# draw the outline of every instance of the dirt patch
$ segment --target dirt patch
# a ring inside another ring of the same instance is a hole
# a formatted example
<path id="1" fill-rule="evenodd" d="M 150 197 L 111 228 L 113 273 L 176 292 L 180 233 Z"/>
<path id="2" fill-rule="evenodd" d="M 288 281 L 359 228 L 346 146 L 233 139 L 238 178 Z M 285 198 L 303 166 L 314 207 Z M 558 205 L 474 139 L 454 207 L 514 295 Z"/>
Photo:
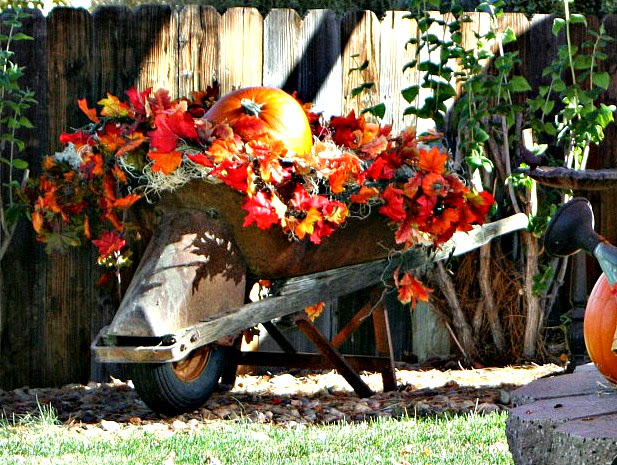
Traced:
<path id="1" fill-rule="evenodd" d="M 406 415 L 472 412 L 487 413 L 509 409 L 511 390 L 539 378 L 561 372 L 562 368 L 551 364 L 475 369 L 441 370 L 434 369 L 426 370 L 397 369 L 399 390 L 391 392 L 382 392 L 381 375 L 366 373 L 361 376 L 377 394 L 367 399 L 359 399 L 341 376 L 334 372 L 313 373 L 300 376 L 286 373 L 273 376 L 240 376 L 231 392 L 215 393 L 203 407 L 193 412 L 171 418 L 162 417 L 151 410 L 139 399 L 131 383 L 113 379 L 110 383 L 73 384 L 58 388 L 17 389 L 12 391 L 0 391 L 0 413 L 9 420 L 24 415 L 38 415 L 40 405 L 51 405 L 57 413 L 59 420 L 68 427 L 94 432 L 114 432 L 138 427 L 160 432 L 165 431 L 189 430 L 214 421 L 246 421 L 280 424 L 288 426 L 345 421 L 359 421 L 380 417 L 399 417 Z"/>

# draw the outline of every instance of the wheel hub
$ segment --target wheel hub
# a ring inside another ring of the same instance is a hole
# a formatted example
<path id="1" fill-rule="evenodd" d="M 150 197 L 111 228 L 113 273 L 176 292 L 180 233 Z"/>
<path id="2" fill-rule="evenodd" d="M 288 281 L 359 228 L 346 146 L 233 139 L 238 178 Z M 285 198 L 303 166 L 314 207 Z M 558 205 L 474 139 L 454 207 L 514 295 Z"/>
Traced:
<path id="1" fill-rule="evenodd" d="M 199 377 L 203 372 L 207 364 L 210 354 L 210 350 L 209 346 L 204 346 L 194 350 L 184 359 L 180 361 L 172 363 L 172 368 L 175 375 L 183 382 L 191 382 L 199 378 Z"/>

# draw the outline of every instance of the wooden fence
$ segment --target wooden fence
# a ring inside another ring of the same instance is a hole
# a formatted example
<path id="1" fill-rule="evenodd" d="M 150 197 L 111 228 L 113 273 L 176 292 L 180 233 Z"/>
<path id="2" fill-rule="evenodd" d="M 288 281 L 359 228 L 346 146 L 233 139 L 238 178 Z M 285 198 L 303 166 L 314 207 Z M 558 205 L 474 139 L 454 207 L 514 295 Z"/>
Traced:
<path id="1" fill-rule="evenodd" d="M 217 79 L 223 93 L 238 87 L 264 84 L 298 92 L 300 97 L 328 115 L 342 114 L 382 102 L 387 106 L 386 118 L 399 130 L 405 123 L 401 115 L 407 104 L 400 96 L 400 91 L 414 80 L 413 72 L 401 73 L 404 64 L 410 61 L 412 50 L 404 45 L 415 33 L 415 23 L 403 18 L 405 12 L 389 12 L 380 20 L 371 12 L 351 12 L 340 18 L 328 10 L 309 11 L 303 19 L 293 10 L 273 10 L 264 18 L 252 8 L 233 8 L 221 15 L 210 7 L 190 6 L 181 9 L 151 4 L 132 11 L 124 7 L 104 7 L 91 14 L 82 9 L 57 8 L 45 18 L 38 13 L 24 24 L 24 31 L 36 40 L 18 44 L 17 61 L 26 67 L 25 83 L 35 91 L 39 104 L 30 115 L 37 129 L 26 135 L 29 161 L 35 173 L 42 157 L 60 148 L 56 138 L 65 129 L 86 123 L 75 102 L 84 97 L 92 104 L 109 92 L 119 96 L 131 86 L 169 89 L 174 96 L 188 95 L 191 91 L 203 89 Z M 2 264 L 0 306 L 0 387 L 56 385 L 87 381 L 92 376 L 89 345 L 94 335 L 113 316 L 114 304 L 95 287 L 99 276 L 93 250 L 71 250 L 67 255 L 46 254 L 42 246 L 35 242 L 30 226 L 24 220 L 19 235 Z M 517 13 L 502 18 L 521 37 L 518 43 L 524 73 L 536 83 L 555 52 L 556 44 L 551 33 L 552 18 L 540 14 L 531 19 Z M 599 216 L 604 234 L 614 239 L 615 221 L 611 217 L 617 196 L 612 190 L 603 194 Z M 612 166 L 617 157 L 613 136 L 596 156 L 597 166 Z M 488 17 L 474 13 L 472 23 L 465 24 L 466 41 L 473 41 L 473 31 L 488 28 Z M 368 80 L 376 83 L 373 90 L 351 99 L 350 90 Z M 607 31 L 617 37 L 615 20 L 608 18 Z M 349 72 L 365 60 L 370 64 L 364 71 Z M 617 85 L 611 85 L 606 99 L 615 100 Z M 410 343 L 406 335 L 398 343 L 399 353 Z M 614 48 L 607 63 L 617 63 Z M 613 83 L 617 80 L 614 64 L 610 66 Z"/>

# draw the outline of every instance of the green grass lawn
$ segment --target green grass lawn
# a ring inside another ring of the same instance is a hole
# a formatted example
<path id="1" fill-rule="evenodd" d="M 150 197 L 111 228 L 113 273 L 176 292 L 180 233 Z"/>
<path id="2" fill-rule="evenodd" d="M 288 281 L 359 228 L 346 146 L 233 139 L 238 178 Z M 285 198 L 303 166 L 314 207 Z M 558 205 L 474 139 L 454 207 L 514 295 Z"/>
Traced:
<path id="1" fill-rule="evenodd" d="M 36 421 L 4 421 L 0 426 L 0 464 L 156 464 L 165 465 L 188 464 L 210 465 L 221 464 L 279 465 L 306 464 L 429 465 L 445 464 L 466 465 L 513 464 L 505 438 L 506 413 L 485 415 L 468 415 L 428 418 L 385 419 L 361 423 L 297 427 L 291 428 L 243 422 L 214 422 L 186 431 L 161 434 L 126 428 L 112 434 L 103 432 L 91 435 L 60 425 L 50 424 L 49 418 Z"/>

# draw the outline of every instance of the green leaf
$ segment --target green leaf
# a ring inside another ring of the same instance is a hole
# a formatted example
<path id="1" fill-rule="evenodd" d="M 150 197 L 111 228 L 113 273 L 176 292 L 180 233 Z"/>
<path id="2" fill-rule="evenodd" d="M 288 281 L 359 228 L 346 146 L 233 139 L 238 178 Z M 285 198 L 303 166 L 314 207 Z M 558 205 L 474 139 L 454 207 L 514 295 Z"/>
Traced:
<path id="1" fill-rule="evenodd" d="M 28 164 L 25 160 L 19 159 L 14 159 L 12 163 L 13 167 L 17 169 L 23 170 L 27 169 L 29 165 Z"/>
<path id="2" fill-rule="evenodd" d="M 610 82 L 610 77 L 609 73 L 605 71 L 606 72 L 600 72 L 593 74 L 593 79 L 592 77 L 593 84 L 605 90 L 609 88 Z"/>
<path id="3" fill-rule="evenodd" d="M 386 110 L 386 106 L 383 102 L 374 106 L 366 108 L 367 109 L 362 110 L 362 114 L 367 113 L 371 114 L 375 116 L 380 119 L 384 117 Z"/>
<path id="4" fill-rule="evenodd" d="M 555 127 L 552 123 L 548 122 L 544 124 L 544 130 L 548 136 L 556 136 L 557 132 L 556 128 Z"/>
<path id="5" fill-rule="evenodd" d="M 517 39 L 516 35 L 512 28 L 508 27 L 507 27 L 502 36 L 502 43 L 505 44 L 511 43 L 516 41 Z"/>
<path id="6" fill-rule="evenodd" d="M 544 103 L 542 110 L 544 114 L 548 114 L 553 110 L 555 103 L 553 100 L 549 100 Z"/>
<path id="7" fill-rule="evenodd" d="M 512 92 L 525 92 L 531 90 L 531 87 L 528 82 L 526 78 L 522 76 L 515 76 L 511 78 L 509 83 L 509 87 Z"/>
<path id="8" fill-rule="evenodd" d="M 19 32 L 21 33 L 17 33 L 12 36 L 12 40 L 17 41 L 30 40 L 34 40 L 34 38 L 26 34 Z"/>
<path id="9" fill-rule="evenodd" d="M 575 13 L 574 13 L 570 15 L 570 22 L 573 24 L 581 23 L 587 25 L 586 19 L 584 15 Z"/>
<path id="10" fill-rule="evenodd" d="M 408 103 L 412 103 L 418 95 L 420 88 L 418 85 L 414 85 L 409 87 L 402 90 L 401 93 L 403 97 Z"/>
<path id="11" fill-rule="evenodd" d="M 416 67 L 417 63 L 417 60 L 412 60 L 404 65 L 402 71 L 404 72 L 408 69 Z"/>
<path id="12" fill-rule="evenodd" d="M 490 137 L 488 133 L 481 128 L 477 127 L 474 131 L 474 137 L 476 141 L 477 142 L 482 143 L 487 141 Z"/>
<path id="13" fill-rule="evenodd" d="M 558 36 L 558 35 L 561 30 L 566 24 L 566 23 L 565 19 L 561 18 L 555 18 L 553 24 L 552 28 L 552 32 L 554 36 Z"/>

